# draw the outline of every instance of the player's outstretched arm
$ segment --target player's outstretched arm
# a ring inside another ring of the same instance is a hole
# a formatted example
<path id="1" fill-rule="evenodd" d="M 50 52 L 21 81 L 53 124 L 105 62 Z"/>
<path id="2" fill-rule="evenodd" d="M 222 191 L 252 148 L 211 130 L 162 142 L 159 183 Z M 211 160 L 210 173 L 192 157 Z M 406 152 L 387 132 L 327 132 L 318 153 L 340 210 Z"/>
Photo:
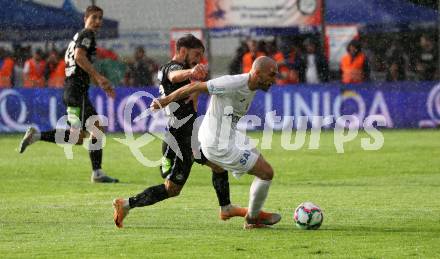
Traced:
<path id="1" fill-rule="evenodd" d="M 114 98 L 115 94 L 114 90 L 111 85 L 110 81 L 99 73 L 88 59 L 86 55 L 86 50 L 82 48 L 76 48 L 75 51 L 75 62 L 85 71 L 89 74 L 92 79 L 96 81 L 96 82 L 106 93 L 109 97 Z"/>
<path id="2" fill-rule="evenodd" d="M 207 83 L 205 82 L 194 82 L 180 88 L 176 90 L 169 95 L 160 98 L 155 100 L 151 103 L 150 108 L 153 110 L 157 110 L 166 106 L 171 103 L 185 98 L 189 96 L 190 94 L 198 92 L 199 93 L 204 92 L 208 92 Z"/>

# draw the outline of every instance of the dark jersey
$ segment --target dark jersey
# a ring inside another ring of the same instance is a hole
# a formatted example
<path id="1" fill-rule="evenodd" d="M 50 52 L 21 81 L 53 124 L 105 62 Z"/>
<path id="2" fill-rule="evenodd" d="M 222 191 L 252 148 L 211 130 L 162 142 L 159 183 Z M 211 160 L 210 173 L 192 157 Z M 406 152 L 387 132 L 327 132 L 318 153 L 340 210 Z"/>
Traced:
<path id="1" fill-rule="evenodd" d="M 158 75 L 158 79 L 160 82 L 160 91 L 162 95 L 169 95 L 174 91 L 190 83 L 189 79 L 182 82 L 173 84 L 168 77 L 169 73 L 180 70 L 189 69 L 189 68 L 178 62 L 172 60 L 168 63 L 162 66 L 159 71 Z M 193 106 L 193 102 L 185 103 L 185 100 L 180 100 L 176 102 L 179 104 L 179 108 L 172 113 L 171 120 L 174 116 L 178 121 L 192 115 L 191 119 L 187 122 L 181 127 L 187 134 L 189 130 L 189 137 L 191 137 L 192 125 L 196 117 L 196 113 Z M 171 121 L 171 126 L 173 125 Z"/>
<path id="2" fill-rule="evenodd" d="M 83 70 L 80 66 L 75 63 L 74 57 L 75 49 L 80 48 L 86 50 L 86 55 L 89 61 L 92 63 L 94 62 L 96 54 L 96 46 L 95 33 L 91 30 L 87 29 L 83 29 L 83 30 L 75 34 L 72 41 L 69 44 L 65 54 L 65 61 L 66 65 L 65 72 L 66 76 L 65 87 L 65 97 L 71 96 L 76 99 L 77 98 L 85 95 L 89 87 L 90 81 L 90 77 L 87 72 Z"/>
<path id="3" fill-rule="evenodd" d="M 196 116 L 192 101 L 186 104 L 184 99 L 177 101 L 179 108 L 170 115 L 170 106 L 166 106 L 166 113 L 170 116 L 170 120 L 168 123 L 168 130 L 170 134 L 166 133 L 165 138 L 173 137 L 177 141 L 178 147 L 182 155 L 182 160 L 177 157 L 175 151 L 166 143 L 172 143 L 168 139 L 163 143 L 162 152 L 164 156 L 171 161 L 171 165 L 169 169 L 161 168 L 161 173 L 163 177 L 168 179 L 174 183 L 180 185 L 184 185 L 190 173 L 193 162 L 192 155 L 191 141 L 193 126 Z M 189 68 L 175 61 L 171 61 L 161 67 L 158 74 L 158 79 L 160 82 L 160 91 L 162 95 L 168 95 L 180 88 L 190 83 L 190 80 L 186 80 L 182 82 L 173 84 L 168 77 L 172 71 L 184 70 Z M 186 123 L 179 127 L 174 128 L 175 123 L 189 116 L 192 116 Z"/>

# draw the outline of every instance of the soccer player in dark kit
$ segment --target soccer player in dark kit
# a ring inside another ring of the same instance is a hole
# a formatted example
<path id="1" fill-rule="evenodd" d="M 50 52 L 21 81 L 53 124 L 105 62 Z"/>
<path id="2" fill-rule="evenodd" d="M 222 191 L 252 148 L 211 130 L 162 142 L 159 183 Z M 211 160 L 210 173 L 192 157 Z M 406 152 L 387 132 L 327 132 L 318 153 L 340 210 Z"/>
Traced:
<path id="1" fill-rule="evenodd" d="M 101 166 L 103 153 L 101 137 L 104 129 L 101 123 L 93 106 L 88 97 L 89 84 L 91 79 L 104 90 L 109 97 L 114 98 L 115 94 L 109 80 L 96 71 L 93 64 L 96 54 L 96 46 L 95 33 L 100 29 L 103 19 L 103 10 L 97 6 L 94 5 L 87 7 L 84 18 L 85 28 L 76 34 L 73 39 L 69 44 L 65 54 L 66 69 L 65 70 L 66 77 L 64 90 L 63 101 L 67 108 L 67 122 L 71 129 L 66 130 L 56 129 L 44 132 L 39 132 L 33 127 L 28 129 L 19 146 L 19 152 L 23 153 L 28 146 L 39 140 L 54 143 L 56 143 L 57 136 L 63 136 L 61 142 L 82 145 L 83 139 L 90 136 L 89 149 L 89 154 L 92 165 L 92 172 L 91 181 L 97 183 L 117 183 L 118 179 L 107 176 L 102 170 Z"/>
<path id="2" fill-rule="evenodd" d="M 171 197 L 178 196 L 189 176 L 194 159 L 192 151 L 191 142 L 193 127 L 196 117 L 197 96 L 193 96 L 188 99 L 177 101 L 178 107 L 175 111 L 167 110 L 166 112 L 169 117 L 168 130 L 166 137 L 167 141 L 163 142 L 162 153 L 163 153 L 162 164 L 160 168 L 162 176 L 165 180 L 164 184 L 149 187 L 142 192 L 134 196 L 127 199 L 120 198 L 113 200 L 114 214 L 114 221 L 117 227 L 122 227 L 124 218 L 132 208 L 148 206 Z M 193 80 L 201 80 L 207 77 L 207 70 L 203 65 L 199 64 L 203 56 L 205 49 L 202 42 L 193 35 L 189 34 L 178 39 L 176 46 L 176 53 L 172 60 L 160 68 L 158 78 L 161 84 L 161 95 L 169 95 L 174 91 L 188 84 Z M 232 205 L 230 201 L 230 194 L 228 176 L 228 172 L 219 167 L 209 164 L 203 158 L 195 161 L 212 167 L 212 182 L 217 195 L 220 207 L 220 218 L 225 221 L 231 217 L 238 216 L 245 217 L 247 209 Z M 177 151 L 171 144 L 170 138 L 175 140 L 178 146 Z M 181 154 L 180 158 L 176 153 Z"/>

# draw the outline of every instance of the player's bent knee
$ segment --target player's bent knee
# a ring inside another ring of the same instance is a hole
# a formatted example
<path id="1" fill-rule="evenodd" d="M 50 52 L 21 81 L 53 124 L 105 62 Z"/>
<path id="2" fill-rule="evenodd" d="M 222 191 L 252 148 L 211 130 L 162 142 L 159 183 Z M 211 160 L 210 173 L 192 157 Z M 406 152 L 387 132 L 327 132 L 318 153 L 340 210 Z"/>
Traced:
<path id="1" fill-rule="evenodd" d="M 274 172 L 271 166 L 269 165 L 265 166 L 263 166 L 257 174 L 254 175 L 258 176 L 258 177 L 263 180 L 267 180 L 269 181 L 273 179 L 274 173 Z"/>
<path id="2" fill-rule="evenodd" d="M 179 195 L 181 190 L 182 189 L 174 188 L 169 188 L 171 189 L 167 189 L 168 196 L 171 197 L 175 197 Z"/>
<path id="3" fill-rule="evenodd" d="M 265 173 L 266 179 L 264 180 L 272 180 L 274 176 L 274 172 L 272 168 L 268 163 L 267 165 L 267 169 L 266 167 Z"/>
<path id="4" fill-rule="evenodd" d="M 172 182 L 168 180 L 165 183 L 165 187 L 167 191 L 169 197 L 175 197 L 179 195 L 181 191 L 183 186 L 175 184 Z"/>
<path id="5" fill-rule="evenodd" d="M 264 158 L 260 156 L 257 161 L 252 170 L 250 173 L 258 177 L 263 180 L 272 180 L 274 175 L 274 172 L 270 164 L 264 160 Z"/>

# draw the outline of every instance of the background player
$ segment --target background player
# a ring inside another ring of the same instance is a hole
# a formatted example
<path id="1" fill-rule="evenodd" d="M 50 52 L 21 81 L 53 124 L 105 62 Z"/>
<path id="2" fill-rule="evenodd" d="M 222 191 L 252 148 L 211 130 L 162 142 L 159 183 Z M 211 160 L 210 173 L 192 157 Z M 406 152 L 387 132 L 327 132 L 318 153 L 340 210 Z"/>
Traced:
<path id="1" fill-rule="evenodd" d="M 68 124 L 72 127 L 68 130 L 60 134 L 65 134 L 64 142 L 81 145 L 84 139 L 90 135 L 90 144 L 99 145 L 103 142 L 98 140 L 99 136 L 101 135 L 99 131 L 103 132 L 103 128 L 100 124 L 99 120 L 95 119 L 88 120 L 90 117 L 98 115 L 95 110 L 88 97 L 88 91 L 91 78 L 104 90 L 109 97 L 114 98 L 115 93 L 108 79 L 98 73 L 92 64 L 96 55 L 96 46 L 95 33 L 101 28 L 103 17 L 103 11 L 100 7 L 92 5 L 86 8 L 84 20 L 85 28 L 76 34 L 73 39 L 69 44 L 65 54 L 66 70 L 65 69 L 66 77 L 64 90 L 63 101 L 67 108 Z M 95 182 L 112 183 L 117 182 L 119 180 L 108 176 L 102 171 L 101 167 L 103 152 L 101 147 L 89 149 L 89 154 L 92 165 L 92 172 L 91 181 Z M 19 152 L 23 153 L 28 146 L 39 140 L 55 143 L 55 139 L 57 130 L 53 130 L 44 132 L 39 132 L 34 128 L 29 128 L 19 146 Z M 70 136 L 74 134 L 79 135 L 78 141 L 74 142 Z M 86 126 L 89 130 L 93 124 L 96 128 L 94 132 L 90 132 L 86 131 Z"/>
<path id="2" fill-rule="evenodd" d="M 151 105 L 151 109 L 159 109 L 177 100 L 181 100 L 194 93 L 206 92 L 212 95 L 209 106 L 200 128 L 198 136 L 200 141 L 202 154 L 211 162 L 222 168 L 233 171 L 236 176 L 247 172 L 255 177 L 250 189 L 248 213 L 245 218 L 244 229 L 257 228 L 275 224 L 281 220 L 281 215 L 276 213 L 264 213 L 264 216 L 258 216 L 265 202 L 274 173 L 270 164 L 256 150 L 237 145 L 237 137 L 245 138 L 245 143 L 250 141 L 238 132 L 236 126 L 240 118 L 246 114 L 257 90 L 267 91 L 274 82 L 277 74 L 277 65 L 274 60 L 263 55 L 255 60 L 249 73 L 238 75 L 221 77 L 205 82 L 196 82 L 183 87 L 169 95 L 154 101 Z"/>

